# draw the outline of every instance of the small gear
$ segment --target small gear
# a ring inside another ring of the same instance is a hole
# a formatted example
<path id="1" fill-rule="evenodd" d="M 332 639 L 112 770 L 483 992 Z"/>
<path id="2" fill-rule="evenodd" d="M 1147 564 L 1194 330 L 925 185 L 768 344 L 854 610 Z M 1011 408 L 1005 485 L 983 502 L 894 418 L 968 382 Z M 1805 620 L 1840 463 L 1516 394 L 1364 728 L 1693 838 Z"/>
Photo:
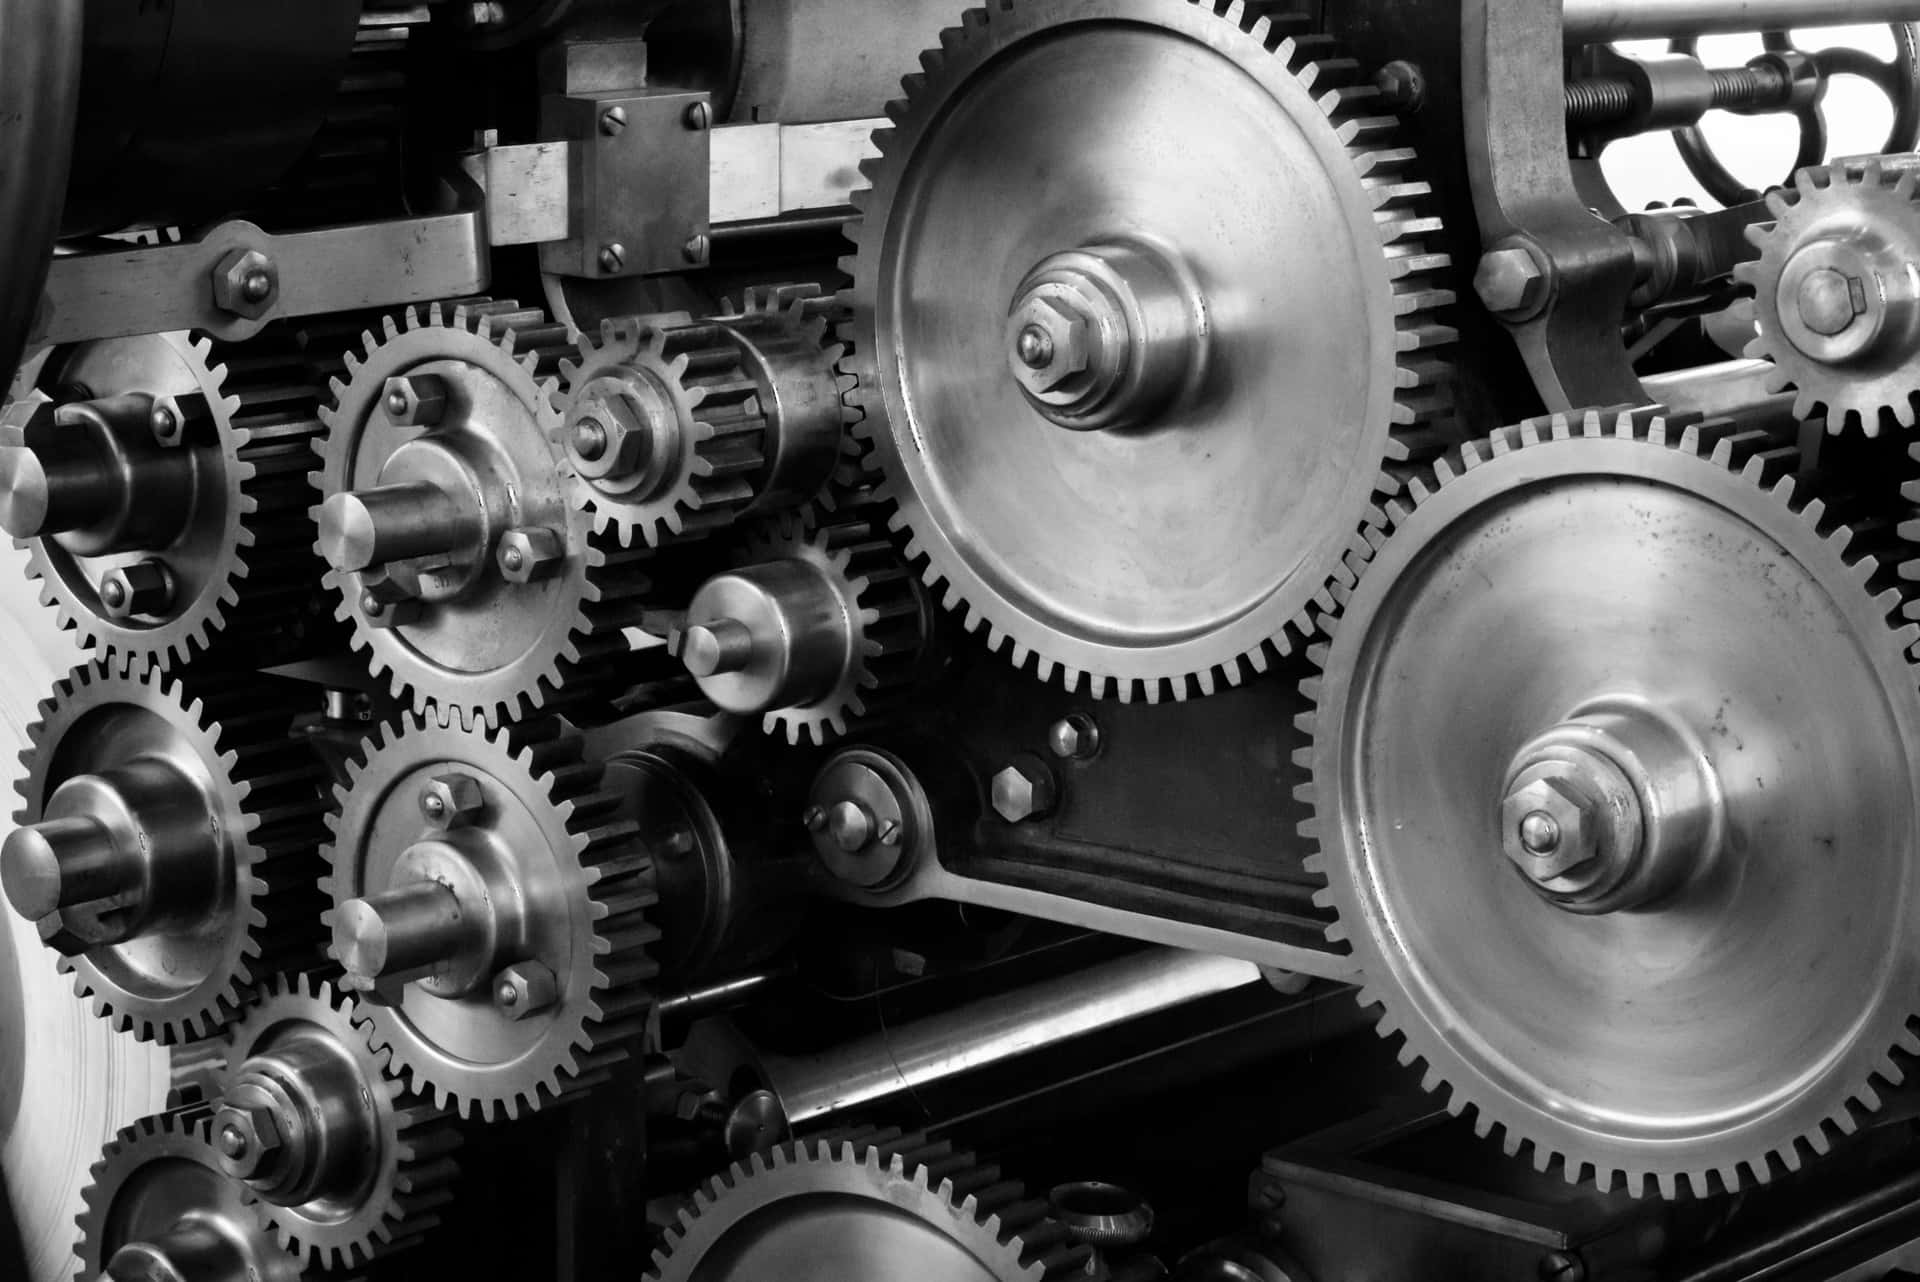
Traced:
<path id="1" fill-rule="evenodd" d="M 578 363 L 565 363 L 566 391 L 556 397 L 580 500 L 592 511 L 596 530 L 613 532 L 622 545 L 706 536 L 743 518 L 796 508 L 813 500 L 844 463 L 850 379 L 839 371 L 843 350 L 830 332 L 836 301 L 811 284 L 757 287 L 724 314 L 697 321 L 684 312 L 604 321 L 599 342 L 582 337 Z"/>
<path id="2" fill-rule="evenodd" d="M 12 431 L 0 439 L 0 519 L 29 555 L 29 572 L 83 647 L 99 646 L 147 662 L 177 666 L 214 646 L 248 650 L 250 658 L 286 654 L 303 635 L 312 573 L 306 510 L 312 501 L 306 478 L 310 446 L 320 433 L 319 388 L 305 359 L 278 339 L 223 345 L 177 333 L 89 342 L 52 354 L 39 379 L 66 402 L 57 407 L 41 398 L 17 402 L 8 415 Z"/>
<path id="3" fill-rule="evenodd" d="M 792 1260 L 806 1257 L 818 1274 L 850 1282 L 889 1282 L 909 1274 L 919 1282 L 1046 1282 L 1087 1276 L 1091 1252 L 1050 1215 L 1045 1199 L 1027 1199 L 1021 1185 L 947 1143 L 892 1130 L 794 1141 L 737 1163 L 695 1192 L 646 1276 L 652 1282 L 767 1282 L 790 1275 Z"/>
<path id="4" fill-rule="evenodd" d="M 805 738 L 822 745 L 847 731 L 849 720 L 878 714 L 918 673 L 931 630 L 931 607 L 913 569 L 894 548 L 874 516 L 853 511 L 812 526 L 794 514 L 767 524 L 749 537 L 742 566 L 708 581 L 694 596 L 681 628 L 669 635 L 669 648 L 685 662 L 708 698 L 727 712 L 762 714 L 769 735 L 783 728 L 790 744 Z"/>
<path id="5" fill-rule="evenodd" d="M 944 33 L 874 139 L 882 155 L 861 165 L 873 188 L 856 196 L 848 361 L 865 414 L 853 430 L 871 446 L 894 527 L 945 605 L 1017 665 L 1097 696 L 1186 698 L 1242 681 L 1300 645 L 1344 572 L 1343 554 L 1376 494 L 1397 492 L 1403 470 L 1454 440 L 1442 350 L 1455 336 L 1437 314 L 1454 300 L 1429 189 L 1373 86 L 1337 44 L 1274 0 L 1102 0 L 1069 8 L 1026 0 L 993 0 Z M 1034 173 L 1054 180 L 1047 200 L 1031 199 Z"/>
<path id="6" fill-rule="evenodd" d="M 450 1202 L 459 1135 L 447 1113 L 407 1096 L 399 1079 L 387 1076 L 388 1054 L 373 1048 L 371 1022 L 351 998 L 310 976 L 276 977 L 229 1030 L 212 1133 L 225 1172 L 246 1184 L 267 1204 L 263 1212 L 282 1245 L 305 1266 L 352 1267 L 415 1245 L 438 1223 L 438 1210 Z M 263 1110 L 269 1124 L 264 1135 L 258 1121 Z"/>
<path id="7" fill-rule="evenodd" d="M 93 1166 L 78 1223 L 76 1282 L 106 1282 L 109 1267 L 120 1257 L 113 1276 L 179 1276 L 167 1270 L 178 1260 L 191 1260 L 203 1270 L 193 1274 L 244 1277 L 254 1282 L 300 1282 L 303 1270 L 275 1241 L 258 1202 L 242 1184 L 224 1175 L 209 1136 L 210 1110 L 202 1104 L 143 1118 L 118 1133 Z"/>
<path id="8" fill-rule="evenodd" d="M 346 357 L 346 378 L 333 381 L 334 404 L 321 410 L 329 429 L 315 481 L 325 501 L 316 511 L 328 586 L 342 594 L 337 613 L 400 698 L 409 690 L 416 712 L 435 704 L 461 709 L 496 724 L 547 705 L 561 687 L 615 681 L 629 650 L 621 629 L 639 625 L 648 584 L 644 553 L 610 547 L 591 535 L 588 518 L 569 498 L 570 468 L 551 436 L 557 424 L 543 380 L 567 349 L 565 329 L 511 303 L 482 301 L 407 310 L 403 319 L 385 318 L 381 336 L 364 335 L 364 355 Z"/>
<path id="9" fill-rule="evenodd" d="M 390 738 L 373 737 L 365 761 L 350 765 L 328 854 L 333 950 L 374 1023 L 376 1042 L 419 1091 L 470 1116 L 512 1116 L 592 1086 L 626 1056 L 650 1009 L 653 869 L 636 821 L 619 817 L 622 797 L 601 766 L 585 758 L 580 734 L 555 717 L 490 732 L 443 709 L 430 718 L 412 717 Z"/>
<path id="10" fill-rule="evenodd" d="M 209 1035 L 230 1021 L 253 984 L 278 971 L 301 968 L 320 957 L 312 852 L 324 833 L 325 775 L 319 759 L 286 732 L 307 697 L 304 685 L 248 675 L 137 676 L 123 660 L 101 660 L 76 669 L 58 685 L 28 733 L 21 808 L 0 857 L 8 899 L 60 954 L 60 969 L 76 973 L 75 990 L 117 1029 L 171 1046 Z"/>
<path id="11" fill-rule="evenodd" d="M 1753 288 L 1757 333 L 1744 354 L 1772 362 L 1769 391 L 1795 391 L 1795 415 L 1805 418 L 1824 412 L 1830 431 L 1837 432 L 1856 419 L 1867 436 L 1877 435 L 1887 420 L 1909 429 L 1916 425 L 1915 397 L 1920 394 L 1920 360 L 1914 336 L 1920 331 L 1920 286 L 1913 283 L 1911 265 L 1920 255 L 1920 172 L 1875 162 L 1844 161 L 1799 171 L 1790 186 L 1769 192 L 1764 199 L 1776 221 L 1749 226 L 1746 236 L 1761 252 L 1756 260 L 1735 266 L 1735 278 Z"/>
<path id="12" fill-rule="evenodd" d="M 1913 985 L 1920 974 L 1920 885 L 1910 833 L 1920 824 L 1920 699 L 1907 546 L 1877 505 L 1804 466 L 1791 442 L 1723 420 L 1686 423 L 1649 410 L 1562 415 L 1506 429 L 1450 455 L 1377 516 L 1307 684 L 1306 822 L 1332 942 L 1351 948 L 1362 977 L 1361 1002 L 1381 1007 L 1379 1030 L 1483 1136 L 1498 1128 L 1509 1155 L 1530 1146 L 1534 1166 L 1611 1188 L 1704 1196 L 1794 1169 L 1857 1127 L 1920 1050 Z"/>

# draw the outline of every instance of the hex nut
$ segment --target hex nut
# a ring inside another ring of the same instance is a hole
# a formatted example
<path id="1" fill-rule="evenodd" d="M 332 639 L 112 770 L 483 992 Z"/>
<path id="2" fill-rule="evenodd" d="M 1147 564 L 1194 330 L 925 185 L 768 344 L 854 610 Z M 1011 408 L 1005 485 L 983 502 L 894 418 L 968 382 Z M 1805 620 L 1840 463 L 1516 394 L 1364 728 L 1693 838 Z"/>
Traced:
<path id="1" fill-rule="evenodd" d="M 25 436 L 54 426 L 56 408 L 52 401 L 42 393 L 35 392 L 6 402 L 0 413 L 0 446 L 17 446 L 25 443 Z"/>
<path id="2" fill-rule="evenodd" d="M 382 403 L 388 417 L 395 425 L 432 427 L 440 422 L 447 408 L 448 388 L 445 380 L 435 375 L 404 375 L 389 378 L 384 385 Z"/>
<path id="3" fill-rule="evenodd" d="M 1057 786 L 1052 771 L 1037 759 L 1021 758 L 1005 767 L 993 776 L 991 784 L 991 802 L 996 813 L 1009 824 L 1047 816 L 1053 810 L 1057 800 Z"/>
<path id="4" fill-rule="evenodd" d="M 496 548 L 496 560 L 503 578 L 510 582 L 524 584 L 546 575 L 559 567 L 566 557 L 565 541 L 559 533 L 542 527 L 518 527 L 503 534 Z"/>
<path id="5" fill-rule="evenodd" d="M 215 306 L 221 311 L 247 319 L 260 319 L 266 316 L 278 301 L 280 290 L 276 265 L 268 256 L 257 250 L 236 248 L 223 256 L 215 268 L 212 280 Z M 264 291 L 259 287 L 262 277 L 265 281 Z"/>
<path id="6" fill-rule="evenodd" d="M 270 1158 L 281 1149 L 285 1141 L 272 1108 L 264 1102 L 251 1102 L 230 1098 L 216 1114 L 212 1132 L 218 1145 L 221 1136 L 229 1129 L 237 1131 L 245 1146 L 238 1154 L 229 1154 L 221 1147 L 221 1165 L 231 1176 L 243 1180 L 253 1178 L 266 1166 Z M 256 1087 L 250 1093 L 259 1094 Z"/>
<path id="7" fill-rule="evenodd" d="M 1100 744 L 1100 735 L 1098 727 L 1091 717 L 1081 713 L 1073 713 L 1054 722 L 1049 728 L 1048 737 L 1049 748 L 1056 757 L 1068 760 L 1088 760 L 1097 754 Z"/>
<path id="8" fill-rule="evenodd" d="M 1509 794 L 1501 803 L 1502 852 L 1533 880 L 1543 882 L 1562 877 L 1600 855 L 1600 818 L 1596 804 L 1574 780 L 1550 775 L 1527 784 Z M 1535 811 L 1546 813 L 1558 827 L 1559 839 L 1551 853 L 1536 854 L 1526 849 L 1519 836 L 1522 821 Z"/>
<path id="9" fill-rule="evenodd" d="M 551 1007 L 558 999 L 557 979 L 551 969 L 536 960 L 514 964 L 501 971 L 495 978 L 493 986 L 493 999 L 498 1010 L 512 1020 L 524 1019 Z"/>
<path id="10" fill-rule="evenodd" d="M 1474 279 L 1474 288 L 1482 303 L 1491 311 L 1500 315 L 1516 315 L 1533 312 L 1545 301 L 1549 283 L 1545 274 L 1530 252 L 1522 246 L 1515 245 L 1490 251 L 1479 260 Z"/>
<path id="11" fill-rule="evenodd" d="M 174 591 L 172 576 L 163 562 L 149 558 L 130 565 L 115 568 L 103 575 L 98 592 L 104 611 L 110 618 L 123 619 L 138 616 L 157 616 L 165 613 L 171 607 Z"/>
<path id="12" fill-rule="evenodd" d="M 432 777 L 421 790 L 419 801 L 422 815 L 433 827 L 443 830 L 457 827 L 471 820 L 479 814 L 486 802 L 479 780 L 469 774 L 453 772 Z"/>
<path id="13" fill-rule="evenodd" d="M 1036 394 L 1052 392 L 1069 379 L 1085 371 L 1091 362 L 1091 325 L 1087 318 L 1067 300 L 1051 294 L 1036 294 L 1018 306 L 1009 321 L 1009 350 L 1011 364 L 1016 377 L 1028 390 Z M 1019 334 L 1032 326 L 1046 333 L 1053 357 L 1038 369 L 1028 365 L 1019 358 L 1016 350 Z"/>

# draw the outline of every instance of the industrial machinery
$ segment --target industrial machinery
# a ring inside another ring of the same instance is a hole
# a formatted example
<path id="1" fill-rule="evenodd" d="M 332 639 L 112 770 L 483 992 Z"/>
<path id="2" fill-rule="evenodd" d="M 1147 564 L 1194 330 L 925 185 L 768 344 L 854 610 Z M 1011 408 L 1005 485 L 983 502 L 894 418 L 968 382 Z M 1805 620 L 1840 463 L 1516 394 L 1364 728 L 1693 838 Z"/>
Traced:
<path id="1" fill-rule="evenodd" d="M 21 800 L 1 847 L 0 1282 L 367 1282 L 491 1275 L 569 1282 L 1743 1282 L 1911 1277 L 1920 1264 L 1920 444 L 1920 0 L 973 0 L 0 0 L 0 524 L 19 551 L 7 628 Z M 78 643 L 63 677 L 30 660 L 30 629 Z"/>

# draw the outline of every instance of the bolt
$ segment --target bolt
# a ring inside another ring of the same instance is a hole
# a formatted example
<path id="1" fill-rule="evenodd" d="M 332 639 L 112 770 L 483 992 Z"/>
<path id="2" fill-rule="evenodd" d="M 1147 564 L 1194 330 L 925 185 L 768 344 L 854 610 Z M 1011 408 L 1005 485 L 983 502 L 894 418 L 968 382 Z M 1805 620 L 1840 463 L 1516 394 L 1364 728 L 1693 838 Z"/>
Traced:
<path id="1" fill-rule="evenodd" d="M 257 1177 L 284 1146 L 285 1141 L 274 1112 L 257 1086 L 243 1085 L 225 1101 L 216 1117 L 215 1131 L 222 1166 L 231 1177 L 245 1181 Z"/>
<path id="2" fill-rule="evenodd" d="M 1064 759 L 1083 760 L 1093 757 L 1098 751 L 1100 740 L 1097 724 L 1086 714 L 1075 713 L 1054 722 L 1048 732 L 1049 748 L 1055 756 Z"/>
<path id="3" fill-rule="evenodd" d="M 991 781 L 991 800 L 993 808 L 1007 823 L 1017 823 L 1046 816 L 1053 810 L 1057 799 L 1057 790 L 1053 772 L 1036 758 L 1022 757 L 999 771 Z"/>
<path id="4" fill-rule="evenodd" d="M 1278 1211 L 1284 1207 L 1286 1200 L 1286 1194 L 1283 1186 L 1277 1183 L 1257 1182 L 1251 1190 L 1250 1200 L 1254 1209 L 1269 1213 Z"/>
<path id="5" fill-rule="evenodd" d="M 833 805 L 828 816 L 829 833 L 840 848 L 847 853 L 856 853 L 868 845 L 874 834 L 874 817 L 865 806 L 854 800 L 843 800 Z"/>
<path id="6" fill-rule="evenodd" d="M 212 280 L 215 306 L 221 311 L 247 319 L 260 319 L 267 314 L 278 294 L 277 270 L 271 259 L 258 250 L 236 248 L 223 256 L 215 267 Z"/>
<path id="7" fill-rule="evenodd" d="M 1527 813 L 1520 822 L 1519 835 L 1523 846 L 1532 855 L 1549 856 L 1555 853 L 1561 838 L 1560 826 L 1553 816 L 1544 810 L 1535 810 Z"/>
<path id="8" fill-rule="evenodd" d="M 1480 258 L 1474 279 L 1474 288 L 1482 303 L 1492 312 L 1505 316 L 1530 314 L 1543 303 L 1547 295 L 1549 281 L 1530 251 L 1523 246 L 1512 245 L 1491 251 Z"/>
<path id="9" fill-rule="evenodd" d="M 420 603 L 411 597 L 404 585 L 378 571 L 362 575 L 362 590 L 357 599 L 361 611 L 370 626 L 381 628 L 400 626 L 413 622 L 420 616 Z"/>
<path id="10" fill-rule="evenodd" d="M 1382 105 L 1393 111 L 1416 112 L 1423 106 L 1426 87 L 1424 72 L 1416 64 L 1403 60 L 1394 60 L 1381 68 L 1375 77 L 1374 83 L 1381 96 Z"/>
<path id="11" fill-rule="evenodd" d="M 625 253 L 624 246 L 616 242 L 605 245 L 601 250 L 598 257 L 598 265 L 603 273 L 612 274 L 620 272 L 625 266 Z"/>
<path id="12" fill-rule="evenodd" d="M 559 997 L 557 980 L 552 970 L 538 961 L 526 961 L 507 967 L 495 978 L 492 991 L 496 1008 L 510 1019 L 519 1021 L 552 1007 Z"/>
<path id="13" fill-rule="evenodd" d="M 879 842 L 883 845 L 891 847 L 899 845 L 902 838 L 902 829 L 900 823 L 891 819 L 882 822 L 878 835 Z"/>
<path id="14" fill-rule="evenodd" d="M 551 573 L 563 563 L 566 557 L 565 540 L 558 532 L 541 527 L 518 527 L 503 534 L 497 547 L 496 558 L 503 577 L 510 582 L 524 584 Z"/>
<path id="15" fill-rule="evenodd" d="M 448 386 L 444 379 L 436 375 L 414 375 L 389 378 L 384 385 L 384 406 L 389 417 L 395 425 L 433 427 L 441 421 L 447 408 Z"/>
<path id="16" fill-rule="evenodd" d="M 605 426 L 596 419 L 589 417 L 583 417 L 574 424 L 571 440 L 571 448 L 578 457 L 590 461 L 598 459 L 604 455 L 608 442 L 608 435 Z"/>
<path id="17" fill-rule="evenodd" d="M 1863 281 L 1831 268 L 1821 268 L 1807 274 L 1799 289 L 1797 303 L 1800 318 L 1809 330 L 1826 337 L 1838 335 L 1850 327 L 1855 318 L 1866 311 L 1866 297 Z"/>
<path id="18" fill-rule="evenodd" d="M 704 132 L 712 126 L 712 109 L 707 101 L 701 100 L 693 103 L 688 107 L 684 115 L 685 124 L 688 129 L 695 132 Z"/>
<path id="19" fill-rule="evenodd" d="M 156 404 L 150 414 L 149 427 L 153 436 L 164 443 L 174 439 L 180 428 L 179 418 L 172 408 L 163 404 Z"/>
<path id="20" fill-rule="evenodd" d="M 1033 369 L 1042 369 L 1050 363 L 1055 353 L 1052 338 L 1044 328 L 1038 325 L 1030 324 L 1021 330 L 1017 340 L 1016 351 L 1022 363 Z"/>
<path id="21" fill-rule="evenodd" d="M 617 105 L 602 112 L 599 118 L 599 129 L 602 134 L 608 136 L 617 136 L 627 127 L 628 119 L 625 110 Z"/>
<path id="22" fill-rule="evenodd" d="M 754 652 L 754 638 L 750 629 L 733 619 L 714 619 L 687 628 L 681 643 L 681 659 L 689 673 L 697 678 L 704 678 L 741 670 L 751 663 Z"/>
<path id="23" fill-rule="evenodd" d="M 1550 774 L 1519 787 L 1505 798 L 1501 807 L 1504 852 L 1530 879 L 1546 883 L 1567 874 L 1600 854 L 1602 818 L 1588 789 L 1576 779 Z"/>
<path id="24" fill-rule="evenodd" d="M 690 264 L 703 265 L 708 261 L 711 250 L 711 244 L 709 236 L 703 233 L 697 233 L 688 238 L 682 249 L 683 259 Z"/>
<path id="25" fill-rule="evenodd" d="M 1584 1282 L 1587 1272 L 1583 1259 L 1576 1253 L 1564 1251 L 1552 1251 L 1543 1256 L 1537 1268 L 1537 1274 L 1541 1282 Z"/>
<path id="26" fill-rule="evenodd" d="M 805 828 L 811 832 L 819 832 L 824 830 L 828 822 L 825 810 L 817 805 L 807 807 L 803 813 L 802 818 Z"/>
<path id="27" fill-rule="evenodd" d="M 262 269 L 247 273 L 242 285 L 242 295 L 248 302 L 257 303 L 265 301 L 272 293 L 274 283 L 272 277 Z"/>
<path id="28" fill-rule="evenodd" d="M 1017 363 L 1014 372 L 1027 389 L 1037 394 L 1048 392 L 1087 369 L 1091 359 L 1091 322 L 1071 301 L 1052 295 L 1041 295 L 1023 302 L 1016 313 L 1013 354 Z M 1044 351 L 1045 357 L 1036 365 L 1030 358 Z"/>
<path id="29" fill-rule="evenodd" d="M 435 828 L 443 830 L 451 829 L 475 818 L 484 807 L 484 796 L 479 782 L 474 776 L 457 771 L 433 777 L 422 789 L 419 800 L 422 816 Z"/>
<path id="30" fill-rule="evenodd" d="M 123 619 L 134 616 L 155 616 L 164 614 L 171 606 L 174 593 L 173 576 L 164 561 L 150 558 L 108 572 L 101 581 L 99 595 L 109 617 Z"/>

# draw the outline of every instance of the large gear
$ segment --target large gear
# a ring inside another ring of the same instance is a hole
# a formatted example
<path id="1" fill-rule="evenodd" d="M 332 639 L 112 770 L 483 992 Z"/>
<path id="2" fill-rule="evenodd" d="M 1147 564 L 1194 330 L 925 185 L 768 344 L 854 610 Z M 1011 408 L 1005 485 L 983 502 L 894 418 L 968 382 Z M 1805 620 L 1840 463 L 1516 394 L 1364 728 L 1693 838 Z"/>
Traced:
<path id="1" fill-rule="evenodd" d="M 1442 367 L 1435 350 L 1454 336 L 1434 315 L 1452 300 L 1426 186 L 1357 64 L 1278 3 L 1186 0 L 996 0 L 944 34 L 889 115 L 853 236 L 851 362 L 886 496 L 929 583 L 1016 664 L 1102 694 L 1188 697 L 1243 678 L 1300 644 L 1376 491 L 1395 491 L 1400 467 L 1439 448 Z"/>
<path id="2" fill-rule="evenodd" d="M 931 629 L 930 605 L 910 565 L 898 554 L 873 514 L 853 511 L 811 525 L 796 513 L 764 525 L 747 540 L 742 567 L 711 579 L 693 596 L 683 626 L 669 637 L 669 646 L 687 663 L 708 698 L 728 713 L 761 714 L 766 733 L 784 732 L 789 744 L 806 739 L 821 745 L 846 732 L 850 720 L 877 714 L 912 683 L 925 653 Z"/>
<path id="3" fill-rule="evenodd" d="M 438 1210 L 451 1201 L 458 1133 L 446 1113 L 406 1094 L 402 1082 L 387 1075 L 388 1053 L 373 1049 L 371 1022 L 351 998 L 311 976 L 276 977 L 228 1032 L 213 1137 L 226 1173 L 248 1184 L 266 1205 L 264 1214 L 283 1246 L 303 1264 L 330 1269 L 360 1265 L 416 1244 L 438 1223 Z M 262 1110 L 271 1122 L 265 1144 L 257 1121 Z"/>
<path id="4" fill-rule="evenodd" d="M 1920 895 L 1912 835 L 1920 821 L 1920 705 L 1904 548 L 1891 523 L 1872 519 L 1775 436 L 1722 421 L 1688 424 L 1642 411 L 1562 416 L 1509 428 L 1446 459 L 1383 514 L 1307 687 L 1311 821 L 1333 941 L 1351 946 L 1362 975 L 1361 1001 L 1382 1007 L 1379 1028 L 1483 1136 L 1498 1127 L 1509 1154 L 1530 1145 L 1535 1166 L 1639 1193 L 1732 1189 L 1799 1165 L 1857 1126 L 1920 1043 L 1913 1024 L 1920 973 Z"/>
<path id="5" fill-rule="evenodd" d="M 7 894 L 16 911 L 34 921 L 97 1014 L 141 1039 L 176 1044 L 212 1034 L 232 1018 L 253 984 L 281 970 L 297 969 L 320 957 L 312 851 L 324 833 L 325 773 L 319 758 L 287 732 L 307 693 L 299 684 L 245 675 L 142 676 L 117 660 L 82 665 L 59 684 L 31 728 L 19 790 L 24 803 L 0 859 Z"/>
<path id="6" fill-rule="evenodd" d="M 653 873 L 637 821 L 617 817 L 622 798 L 567 724 L 551 718 L 490 733 L 443 710 L 431 718 L 414 717 L 384 742 L 376 735 L 363 762 L 350 765 L 328 855 L 334 954 L 348 972 L 347 985 L 363 990 L 376 1039 L 418 1091 L 469 1115 L 510 1117 L 587 1088 L 625 1058 L 650 1009 Z"/>
<path id="7" fill-rule="evenodd" d="M 552 436 L 558 424 L 545 381 L 568 348 L 565 329 L 508 302 L 475 302 L 387 316 L 380 335 L 365 334 L 363 354 L 346 356 L 346 378 L 333 381 L 334 402 L 320 411 L 329 428 L 315 482 L 326 501 L 316 511 L 328 586 L 342 593 L 337 611 L 399 698 L 409 692 L 416 712 L 436 704 L 476 713 L 493 724 L 532 712 L 564 686 L 576 687 L 613 673 L 629 653 L 621 629 L 638 625 L 647 579 L 644 554 L 608 546 L 591 536 L 589 517 L 569 499 L 570 468 Z"/>
<path id="8" fill-rule="evenodd" d="M 646 1276 L 653 1282 L 771 1282 L 791 1276 L 796 1263 L 804 1260 L 815 1275 L 853 1282 L 885 1282 L 910 1276 L 920 1282 L 1042 1282 L 1088 1276 L 1089 1252 L 1050 1214 L 1045 1199 L 1026 1199 L 1021 1185 L 947 1143 L 891 1130 L 795 1141 L 737 1163 L 695 1191 Z"/>
<path id="9" fill-rule="evenodd" d="M 697 538 L 728 527 L 745 515 L 793 508 L 814 499 L 840 464 L 846 436 L 848 377 L 838 371 L 842 350 L 828 329 L 834 300 L 811 284 L 755 288 L 725 314 L 697 321 L 684 312 L 603 321 L 599 341 L 581 336 L 578 361 L 563 362 L 565 393 L 556 395 L 578 498 L 593 515 L 595 530 L 610 533 L 623 545 Z"/>
<path id="10" fill-rule="evenodd" d="M 310 602 L 308 451 L 320 432 L 319 389 L 304 358 L 270 340 L 217 347 L 204 337 L 164 334 L 86 343 L 52 354 L 39 377 L 64 403 L 17 402 L 13 436 L 0 444 L 0 515 L 30 556 L 29 569 L 64 628 L 74 628 L 82 645 L 176 666 L 215 645 L 270 655 L 288 653 Z"/>
<path id="11" fill-rule="evenodd" d="M 210 1111 L 202 1104 L 139 1119 L 109 1142 L 93 1167 L 79 1223 L 77 1282 L 103 1282 L 111 1276 L 150 1277 L 180 1276 L 167 1269 L 191 1261 L 191 1276 L 247 1278 L 250 1282 L 301 1282 L 302 1271 L 294 1258 L 279 1247 L 265 1221 L 262 1207 L 243 1185 L 224 1175 L 209 1135 Z M 106 1271 L 121 1256 L 112 1276 Z"/>
<path id="12" fill-rule="evenodd" d="M 1920 170 L 1873 161 L 1850 161 L 1800 170 L 1789 187 L 1770 191 L 1764 199 L 1775 222 L 1751 224 L 1746 233 L 1761 254 L 1734 269 L 1736 278 L 1753 288 L 1757 333 L 1744 354 L 1772 362 L 1768 390 L 1795 392 L 1794 412 L 1802 419 L 1823 411 L 1833 432 L 1856 420 L 1867 435 L 1876 435 L 1887 419 L 1906 429 L 1916 425 L 1915 397 L 1920 395 L 1920 286 L 1913 283 L 1911 265 L 1920 254 Z"/>

